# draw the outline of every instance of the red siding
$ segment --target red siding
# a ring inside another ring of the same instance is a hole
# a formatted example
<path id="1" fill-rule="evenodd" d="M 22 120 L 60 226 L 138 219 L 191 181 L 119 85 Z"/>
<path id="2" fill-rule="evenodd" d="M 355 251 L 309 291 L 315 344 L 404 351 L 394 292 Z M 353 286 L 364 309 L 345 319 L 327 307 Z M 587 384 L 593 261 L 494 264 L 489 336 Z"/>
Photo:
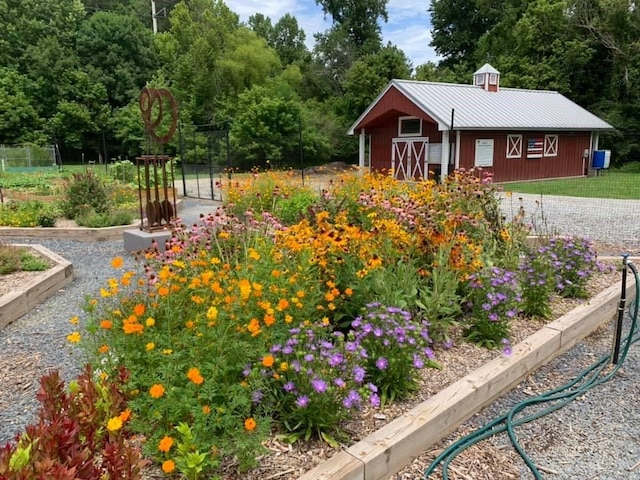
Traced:
<path id="1" fill-rule="evenodd" d="M 459 167 L 467 169 L 473 168 L 475 156 L 475 139 L 494 139 L 494 161 L 493 168 L 486 168 L 493 173 L 493 177 L 496 182 L 577 176 L 584 175 L 589 162 L 583 158 L 583 152 L 590 147 L 590 133 L 560 133 L 550 132 L 546 134 L 558 134 L 558 147 L 557 156 L 531 159 L 526 157 L 526 138 L 531 137 L 544 137 L 545 132 L 461 132 L 461 138 Z M 506 143 L 508 134 L 523 134 L 523 145 L 521 158 L 506 158 Z"/>
<path id="2" fill-rule="evenodd" d="M 388 123 L 389 117 L 394 117 L 397 126 L 397 117 L 401 115 L 408 115 L 422 118 L 430 122 L 434 122 L 434 120 L 426 114 L 418 107 L 406 97 L 399 92 L 393 85 L 358 124 L 354 128 L 354 132 L 358 133 L 361 128 L 369 129 L 376 128 Z M 391 113 L 395 115 L 388 115 Z"/>

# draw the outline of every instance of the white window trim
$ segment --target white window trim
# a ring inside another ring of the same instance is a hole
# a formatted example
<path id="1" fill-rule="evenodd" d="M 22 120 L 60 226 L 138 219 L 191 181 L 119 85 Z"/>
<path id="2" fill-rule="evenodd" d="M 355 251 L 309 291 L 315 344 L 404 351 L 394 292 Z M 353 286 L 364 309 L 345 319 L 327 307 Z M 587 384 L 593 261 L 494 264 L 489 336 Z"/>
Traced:
<path id="1" fill-rule="evenodd" d="M 398 137 L 422 137 L 422 121 L 419 117 L 411 116 L 399 116 L 398 119 Z M 406 133 L 402 133 L 402 124 L 403 120 L 419 120 L 419 127 L 420 127 L 418 132 Z"/>
<path id="2" fill-rule="evenodd" d="M 478 74 L 476 75 L 475 76 L 475 85 L 483 85 L 485 82 L 485 78 L 484 74 Z"/>
<path id="3" fill-rule="evenodd" d="M 497 74 L 493 73 L 492 72 L 489 76 L 489 84 L 492 85 L 497 85 Z"/>
<path id="4" fill-rule="evenodd" d="M 523 135 L 507 135 L 506 158 L 522 158 L 522 141 Z"/>
<path id="5" fill-rule="evenodd" d="M 556 157 L 558 154 L 558 135 L 545 135 L 544 142 L 544 157 Z"/>

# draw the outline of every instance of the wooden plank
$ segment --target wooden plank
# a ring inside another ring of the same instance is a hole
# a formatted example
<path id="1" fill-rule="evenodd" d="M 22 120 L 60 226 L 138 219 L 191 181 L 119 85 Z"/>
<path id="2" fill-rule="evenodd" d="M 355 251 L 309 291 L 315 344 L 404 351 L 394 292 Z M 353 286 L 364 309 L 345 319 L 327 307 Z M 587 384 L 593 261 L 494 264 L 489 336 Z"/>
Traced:
<path id="1" fill-rule="evenodd" d="M 0 297 L 0 329 L 3 328 L 17 318 L 25 314 L 28 310 L 27 303 L 22 290 L 16 291 L 6 294 L 5 294 Z"/>
<path id="2" fill-rule="evenodd" d="M 364 480 L 364 463 L 345 451 L 340 451 L 329 459 L 310 471 L 298 478 L 298 480 L 330 480 L 334 479 L 349 480 Z"/>

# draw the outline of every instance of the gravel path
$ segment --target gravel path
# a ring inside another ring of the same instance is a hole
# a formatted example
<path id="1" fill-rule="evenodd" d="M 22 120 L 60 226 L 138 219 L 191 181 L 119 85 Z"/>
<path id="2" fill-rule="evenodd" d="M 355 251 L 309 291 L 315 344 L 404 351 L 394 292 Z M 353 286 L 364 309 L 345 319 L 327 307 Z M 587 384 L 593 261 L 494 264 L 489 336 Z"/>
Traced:
<path id="1" fill-rule="evenodd" d="M 133 261 L 123 252 L 122 241 L 93 243 L 56 240 L 33 240 L 72 262 L 76 278 L 73 283 L 32 311 L 0 331 L 0 435 L 0 445 L 9 440 L 34 418 L 36 381 L 44 373 L 58 368 L 66 380 L 76 377 L 81 360 L 76 350 L 67 345 L 66 336 L 75 328 L 68 322 L 71 316 L 82 313 L 81 306 L 86 295 L 94 295 L 112 273 L 107 267 L 113 256 L 124 255 L 127 267 L 133 267 Z M 640 346 L 634 345 L 623 369 L 612 381 L 594 390 L 569 406 L 550 416 L 520 429 L 522 441 L 534 460 L 547 469 L 546 480 L 579 480 L 640 479 L 640 430 L 640 407 L 636 404 L 640 394 Z M 547 232 L 584 235 L 610 246 L 610 254 L 640 251 L 640 201 L 608 201 L 546 196 L 541 202 L 539 197 L 515 194 L 503 202 L 504 213 L 509 217 L 523 203 L 528 220 L 542 228 L 546 223 Z M 562 378 L 570 378 L 610 347 L 610 338 L 606 332 L 579 345 L 533 375 L 528 380 L 472 418 L 462 429 L 468 431 L 494 418 L 521 399 L 562 383 Z M 186 224 L 194 223 L 200 214 L 214 210 L 215 202 L 184 200 L 181 215 Z M 429 461 L 425 456 L 393 478 L 399 479 L 419 479 Z M 515 456 L 507 452 L 504 439 L 498 439 L 487 447 L 516 462 Z M 519 477 L 507 476 L 502 478 L 532 478 L 522 464 Z M 498 480 L 498 475 L 467 477 L 476 480 L 487 478 Z M 5 389 L 8 377 L 13 379 L 10 389 Z"/>

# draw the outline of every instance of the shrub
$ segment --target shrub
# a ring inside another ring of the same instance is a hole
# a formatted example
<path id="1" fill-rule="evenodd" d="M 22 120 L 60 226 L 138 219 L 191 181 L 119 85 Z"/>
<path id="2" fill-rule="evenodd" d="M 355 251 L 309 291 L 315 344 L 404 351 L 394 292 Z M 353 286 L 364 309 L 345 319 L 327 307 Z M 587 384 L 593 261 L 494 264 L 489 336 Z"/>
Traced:
<path id="1" fill-rule="evenodd" d="M 351 331 L 348 336 L 347 351 L 352 352 L 362 348 L 365 352 L 366 377 L 369 382 L 376 386 L 382 404 L 404 398 L 418 388 L 418 370 L 427 367 L 439 367 L 435 361 L 428 330 L 428 322 L 424 320 L 414 320 L 409 312 L 396 307 L 387 307 L 377 303 L 367 305 L 365 312 L 351 323 Z"/>
<path id="2" fill-rule="evenodd" d="M 491 267 L 469 277 L 468 288 L 469 288 L 468 303 L 470 317 L 468 326 L 465 330 L 465 335 L 468 340 L 488 348 L 498 348 L 504 339 L 508 339 L 510 335 L 511 323 L 518 313 L 518 308 L 521 298 L 519 284 L 515 273 L 498 267 Z"/>
<path id="3" fill-rule="evenodd" d="M 340 423 L 348 417 L 351 410 L 362 408 L 372 394 L 373 404 L 378 404 L 375 388 L 365 386 L 365 369 L 361 363 L 365 355 L 361 347 L 352 342 L 345 346 L 344 337 L 340 332 L 332 332 L 327 323 L 292 328 L 288 339 L 283 343 L 274 344 L 271 348 L 253 368 L 253 375 L 268 379 L 268 390 L 254 392 L 254 397 L 267 412 L 274 412 L 277 419 L 289 434 L 283 436 L 289 443 L 301 438 L 307 440 L 314 434 L 337 447 L 334 437 L 341 438 Z"/>
<path id="4" fill-rule="evenodd" d="M 33 254 L 26 248 L 13 246 L 0 242 L 0 275 L 8 274 L 17 271 L 42 271 L 49 268 L 49 264 L 44 260 L 38 256 Z"/>
<path id="5" fill-rule="evenodd" d="M 62 210 L 64 215 L 68 218 L 74 219 L 83 213 L 92 210 L 100 214 L 108 213 L 110 207 L 108 191 L 104 181 L 91 170 L 88 170 L 84 172 L 74 173 L 67 186 L 66 193 L 66 197 L 62 204 Z"/>
<path id="6" fill-rule="evenodd" d="M 580 298 L 585 298 L 589 295 L 586 289 L 588 280 L 596 273 L 604 271 L 604 266 L 599 262 L 591 240 L 577 237 L 551 237 L 548 244 L 548 254 L 555 272 L 556 287 L 559 294 L 565 297 Z"/>
<path id="7" fill-rule="evenodd" d="M 556 286 L 554 276 L 554 268 L 550 256 L 549 247 L 545 246 L 541 246 L 524 257 L 519 268 L 519 273 L 522 296 L 521 310 L 524 315 L 531 317 L 547 318 L 551 316 L 551 295 L 555 292 Z"/>

